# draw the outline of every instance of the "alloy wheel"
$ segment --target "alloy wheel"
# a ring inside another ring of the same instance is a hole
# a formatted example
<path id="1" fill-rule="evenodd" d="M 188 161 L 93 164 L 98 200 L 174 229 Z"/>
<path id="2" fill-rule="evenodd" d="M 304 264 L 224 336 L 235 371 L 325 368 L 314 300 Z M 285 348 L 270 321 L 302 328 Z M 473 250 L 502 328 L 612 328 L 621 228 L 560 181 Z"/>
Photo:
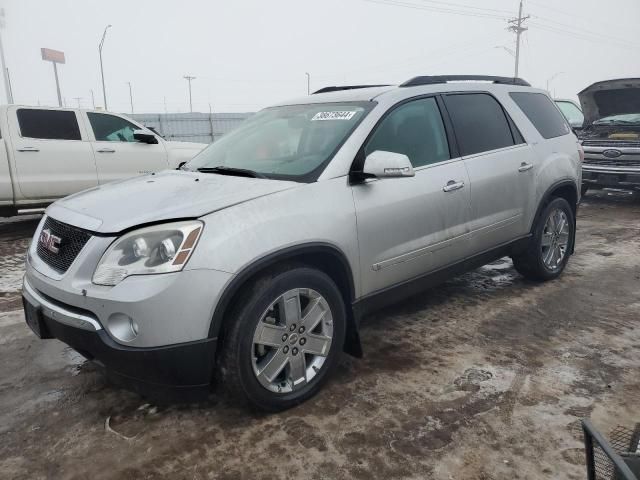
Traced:
<path id="1" fill-rule="evenodd" d="M 262 386 L 275 393 L 286 393 L 298 390 L 313 380 L 322 368 L 329 354 L 333 337 L 333 317 L 328 303 L 322 295 L 314 290 L 306 288 L 298 288 L 287 291 L 274 300 L 262 315 L 253 334 L 252 363 L 254 373 Z"/>
<path id="2" fill-rule="evenodd" d="M 560 268 L 567 253 L 570 236 L 570 226 L 567 214 L 561 209 L 553 209 L 550 213 L 545 223 L 542 235 L 541 244 L 541 255 L 544 265 L 551 270 L 556 270 Z"/>

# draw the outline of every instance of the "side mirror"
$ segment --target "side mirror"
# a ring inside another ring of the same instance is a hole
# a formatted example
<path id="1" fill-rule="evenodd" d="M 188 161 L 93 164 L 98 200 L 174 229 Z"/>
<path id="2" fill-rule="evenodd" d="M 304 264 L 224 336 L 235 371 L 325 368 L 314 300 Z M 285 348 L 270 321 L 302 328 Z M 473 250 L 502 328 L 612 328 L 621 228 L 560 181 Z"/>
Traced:
<path id="1" fill-rule="evenodd" d="M 158 140 L 155 135 L 147 131 L 139 129 L 141 130 L 134 130 L 133 137 L 134 135 L 134 139 L 142 143 L 153 144 L 158 144 Z"/>
<path id="2" fill-rule="evenodd" d="M 409 159 L 406 155 L 393 152 L 383 151 L 379 150 L 371 153 L 366 157 L 363 169 L 363 173 L 365 177 L 386 178 L 411 177 L 416 176 Z"/>

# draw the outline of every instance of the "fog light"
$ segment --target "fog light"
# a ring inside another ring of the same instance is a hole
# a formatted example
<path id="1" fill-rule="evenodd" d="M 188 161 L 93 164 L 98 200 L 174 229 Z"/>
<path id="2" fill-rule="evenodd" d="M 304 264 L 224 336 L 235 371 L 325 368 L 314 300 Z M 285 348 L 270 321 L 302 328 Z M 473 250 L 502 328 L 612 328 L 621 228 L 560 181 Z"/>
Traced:
<path id="1" fill-rule="evenodd" d="M 127 315 L 122 313 L 115 313 L 110 315 L 107 322 L 109 332 L 117 339 L 124 342 L 129 342 L 136 338 L 139 332 L 138 324 L 131 318 Z"/>

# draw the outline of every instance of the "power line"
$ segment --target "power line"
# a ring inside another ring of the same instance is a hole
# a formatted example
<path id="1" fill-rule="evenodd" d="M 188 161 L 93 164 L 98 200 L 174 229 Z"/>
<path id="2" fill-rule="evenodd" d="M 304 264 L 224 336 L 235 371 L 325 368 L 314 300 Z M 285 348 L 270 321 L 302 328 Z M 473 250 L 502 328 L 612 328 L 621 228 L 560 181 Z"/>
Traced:
<path id="1" fill-rule="evenodd" d="M 507 10 L 473 6 L 468 4 L 464 4 L 449 2 L 434 0 L 421 0 L 422 2 L 427 3 L 444 5 L 448 7 L 458 7 L 476 10 L 487 12 L 499 13 L 504 14 L 511 14 L 511 12 Z"/>
<path id="2" fill-rule="evenodd" d="M 487 13 L 476 12 L 447 8 L 443 8 L 413 3 L 400 0 L 363 0 L 372 3 L 390 6 L 396 6 L 418 10 L 430 11 L 440 13 L 445 13 L 464 16 L 482 18 L 505 20 L 507 17 L 503 15 L 499 15 Z"/>

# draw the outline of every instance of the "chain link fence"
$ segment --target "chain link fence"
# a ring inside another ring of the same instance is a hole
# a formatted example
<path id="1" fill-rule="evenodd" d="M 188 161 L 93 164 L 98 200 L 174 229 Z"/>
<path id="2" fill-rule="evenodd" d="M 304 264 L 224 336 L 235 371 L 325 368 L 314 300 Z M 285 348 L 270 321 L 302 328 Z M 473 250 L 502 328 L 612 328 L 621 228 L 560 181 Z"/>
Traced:
<path id="1" fill-rule="evenodd" d="M 239 126 L 244 121 L 254 113 L 166 113 L 168 114 L 134 114 L 130 116 L 144 125 L 152 128 L 163 136 L 166 140 L 190 142 L 211 143 L 217 140 L 222 136 Z"/>

